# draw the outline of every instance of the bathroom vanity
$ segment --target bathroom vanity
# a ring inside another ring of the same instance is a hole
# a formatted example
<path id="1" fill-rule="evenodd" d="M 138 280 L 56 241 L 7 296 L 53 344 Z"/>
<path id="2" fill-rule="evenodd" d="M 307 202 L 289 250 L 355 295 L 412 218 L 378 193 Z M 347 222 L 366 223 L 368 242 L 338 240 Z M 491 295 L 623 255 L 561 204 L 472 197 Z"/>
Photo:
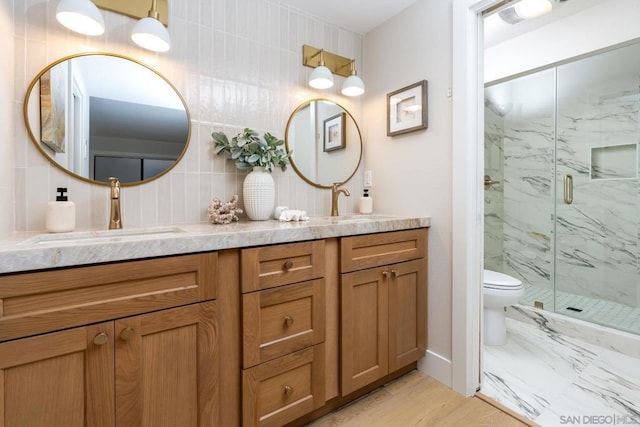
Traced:
<path id="1" fill-rule="evenodd" d="M 427 310 L 427 236 L 429 217 L 367 217 L 315 218 L 305 223 L 253 222 L 214 226 L 206 224 L 156 229 L 32 236 L 23 235 L 0 243 L 0 419 L 5 426 L 88 425 L 276 426 L 302 423 L 323 414 L 414 368 L 426 350 Z"/>

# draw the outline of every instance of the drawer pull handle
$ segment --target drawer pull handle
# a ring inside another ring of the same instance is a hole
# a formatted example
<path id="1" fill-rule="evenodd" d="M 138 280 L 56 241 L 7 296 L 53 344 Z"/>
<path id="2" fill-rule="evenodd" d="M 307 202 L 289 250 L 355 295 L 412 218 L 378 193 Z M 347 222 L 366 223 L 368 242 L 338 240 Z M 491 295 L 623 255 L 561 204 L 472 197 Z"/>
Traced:
<path id="1" fill-rule="evenodd" d="M 93 342 L 96 346 L 101 346 L 107 343 L 109 339 L 108 334 L 104 332 L 101 332 L 94 337 Z"/>
<path id="2" fill-rule="evenodd" d="M 386 270 L 382 272 L 383 277 L 386 278 L 387 278 L 389 273 L 388 274 L 388 270 L 387 272 Z"/>
<path id="3" fill-rule="evenodd" d="M 286 326 L 291 326 L 294 322 L 294 318 L 292 316 L 288 315 L 287 314 L 284 318 L 284 322 Z"/>
<path id="4" fill-rule="evenodd" d="M 287 270 L 291 269 L 293 266 L 293 261 L 289 260 L 287 260 L 284 264 L 284 268 Z"/>
<path id="5" fill-rule="evenodd" d="M 121 331 L 119 336 L 121 340 L 126 341 L 130 340 L 134 334 L 134 331 L 132 327 L 127 327 Z"/>
<path id="6" fill-rule="evenodd" d="M 291 396 L 293 394 L 294 390 L 292 386 L 286 385 L 284 387 L 284 394 L 287 396 Z"/>
<path id="7" fill-rule="evenodd" d="M 394 269 L 391 270 L 392 275 L 394 278 L 398 277 L 398 270 Z"/>

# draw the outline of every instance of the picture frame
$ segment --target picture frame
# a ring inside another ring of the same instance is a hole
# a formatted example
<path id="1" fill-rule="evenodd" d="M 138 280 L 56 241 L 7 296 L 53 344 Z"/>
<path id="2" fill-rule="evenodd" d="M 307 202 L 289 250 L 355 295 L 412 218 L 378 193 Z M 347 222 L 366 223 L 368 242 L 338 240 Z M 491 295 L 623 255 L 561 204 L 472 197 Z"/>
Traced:
<path id="1" fill-rule="evenodd" d="M 427 116 L 427 112 L 428 84 L 427 80 L 423 80 L 387 94 L 387 136 L 393 136 L 428 128 Z"/>
<path id="2" fill-rule="evenodd" d="M 346 113 L 343 112 L 324 120 L 324 128 L 323 151 L 326 152 L 343 149 L 346 147 L 346 131 L 345 127 Z"/>
<path id="3" fill-rule="evenodd" d="M 65 100 L 66 82 L 64 72 L 49 70 L 40 77 L 40 110 L 41 142 L 56 153 L 65 153 Z"/>

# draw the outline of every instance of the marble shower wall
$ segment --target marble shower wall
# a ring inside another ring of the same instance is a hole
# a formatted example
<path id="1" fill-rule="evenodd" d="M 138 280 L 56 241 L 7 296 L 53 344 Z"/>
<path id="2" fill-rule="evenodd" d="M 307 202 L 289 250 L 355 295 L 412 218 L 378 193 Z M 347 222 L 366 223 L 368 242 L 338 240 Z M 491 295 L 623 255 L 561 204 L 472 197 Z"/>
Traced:
<path id="1" fill-rule="evenodd" d="M 637 144 L 640 138 L 639 109 L 640 57 L 640 46 L 634 45 L 557 67 L 557 99 L 556 95 L 556 69 L 545 70 L 487 88 L 485 151 L 486 173 L 499 169 L 491 158 L 497 152 L 503 152 L 503 188 L 485 191 L 485 265 L 519 278 L 529 285 L 553 288 L 555 277 L 556 290 L 636 306 L 640 305 L 640 290 L 638 254 L 640 223 Z M 566 205 L 563 199 L 563 176 L 571 173 L 574 183 L 574 202 Z M 491 109 L 492 103 L 500 99 L 509 108 Z M 495 109 L 503 115 L 501 128 Z M 502 212 L 497 209 L 502 198 Z M 554 178 L 554 163 L 558 172 Z"/>
<path id="2" fill-rule="evenodd" d="M 106 51 L 133 57 L 156 69 L 174 83 L 185 99 L 190 110 L 192 131 L 188 150 L 180 162 L 171 172 L 148 184 L 124 188 L 122 192 L 123 221 L 126 227 L 208 222 L 206 209 L 213 197 L 228 200 L 235 192 L 240 194 L 245 173 L 237 171 L 233 163 L 212 154 L 210 132 L 222 130 L 230 136 L 247 127 L 283 137 L 289 114 L 304 100 L 320 96 L 332 98 L 351 112 L 357 121 L 362 122 L 362 100 L 343 97 L 339 92 L 342 81 L 339 77 L 334 88 L 320 92 L 310 90 L 306 83 L 312 69 L 302 65 L 302 44 L 310 44 L 356 60 L 356 64 L 362 64 L 363 36 L 346 30 L 309 14 L 272 0 L 172 0 L 168 19 L 173 48 L 166 54 L 154 54 L 136 47 L 128 38 L 135 19 L 103 10 L 106 26 L 105 34 L 97 37 L 85 37 L 66 30 L 54 19 L 57 2 L 44 0 L 13 1 L 13 7 L 2 13 L 13 13 L 8 21 L 14 24 L 15 52 L 13 65 L 15 72 L 14 112 L 3 120 L 15 122 L 15 156 L 13 163 L 15 178 L 15 194 L 6 203 L 15 202 L 15 231 L 42 231 L 45 227 L 45 208 L 48 201 L 54 199 L 56 186 L 68 187 L 70 197 L 77 205 L 77 229 L 104 228 L 108 223 L 108 187 L 88 184 L 70 177 L 51 165 L 35 148 L 27 136 L 22 115 L 23 101 L 28 84 L 46 65 L 64 56 L 86 51 Z M 276 183 L 276 204 L 307 210 L 312 215 L 329 215 L 331 191 L 317 189 L 307 184 L 290 168 L 286 172 L 274 171 Z M 355 195 L 359 194 L 363 185 L 361 169 L 346 187 Z M 340 212 L 354 212 L 358 197 L 340 199 Z"/>

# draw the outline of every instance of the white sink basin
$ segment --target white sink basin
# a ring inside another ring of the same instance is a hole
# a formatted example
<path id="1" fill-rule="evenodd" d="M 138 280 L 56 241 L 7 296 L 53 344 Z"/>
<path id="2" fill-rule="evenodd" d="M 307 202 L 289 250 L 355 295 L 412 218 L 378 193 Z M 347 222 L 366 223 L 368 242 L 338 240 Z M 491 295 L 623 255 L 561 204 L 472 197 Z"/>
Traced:
<path id="1" fill-rule="evenodd" d="M 327 219 L 336 224 L 341 223 L 359 222 L 370 221 L 371 217 L 367 215 L 360 215 L 355 214 L 351 215 L 346 215 L 334 216 L 326 217 Z"/>
<path id="2" fill-rule="evenodd" d="M 129 229 L 111 230 L 105 230 L 81 232 L 42 234 L 26 240 L 20 243 L 27 245 L 68 244 L 86 243 L 113 242 L 132 240 L 144 240 L 159 237 L 166 237 L 170 235 L 186 232 L 178 227 L 154 227 L 152 228 Z"/>

